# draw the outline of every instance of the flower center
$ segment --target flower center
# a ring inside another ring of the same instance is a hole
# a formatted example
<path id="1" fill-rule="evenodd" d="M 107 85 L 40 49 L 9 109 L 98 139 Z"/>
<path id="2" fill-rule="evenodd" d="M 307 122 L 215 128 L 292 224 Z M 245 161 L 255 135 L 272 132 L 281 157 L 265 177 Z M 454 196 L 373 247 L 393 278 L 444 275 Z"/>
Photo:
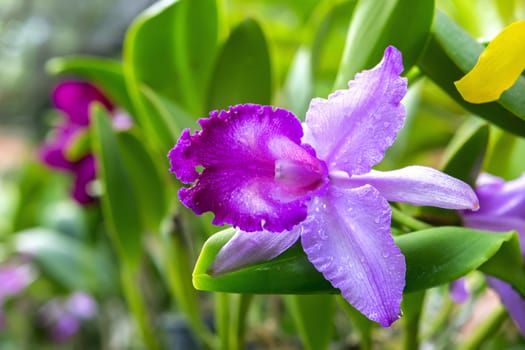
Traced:
<path id="1" fill-rule="evenodd" d="M 320 164 L 313 164 L 302 162 L 296 160 L 282 159 L 277 159 L 275 162 L 275 179 L 281 183 L 287 186 L 298 189 L 304 189 L 308 191 L 316 189 L 323 181 L 326 173 Z"/>

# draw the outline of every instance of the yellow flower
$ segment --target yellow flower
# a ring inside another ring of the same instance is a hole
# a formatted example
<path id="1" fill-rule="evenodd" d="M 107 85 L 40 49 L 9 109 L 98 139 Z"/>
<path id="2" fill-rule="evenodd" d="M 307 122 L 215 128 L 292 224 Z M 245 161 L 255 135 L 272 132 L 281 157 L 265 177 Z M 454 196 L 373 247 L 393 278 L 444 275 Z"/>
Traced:
<path id="1" fill-rule="evenodd" d="M 469 72 L 461 79 L 455 82 L 456 87 L 465 100 L 472 103 L 483 103 L 497 100 L 504 91 L 511 87 L 521 74 L 525 67 L 525 19 L 511 24 L 503 29 L 490 43 L 482 53 L 473 69 Z"/>

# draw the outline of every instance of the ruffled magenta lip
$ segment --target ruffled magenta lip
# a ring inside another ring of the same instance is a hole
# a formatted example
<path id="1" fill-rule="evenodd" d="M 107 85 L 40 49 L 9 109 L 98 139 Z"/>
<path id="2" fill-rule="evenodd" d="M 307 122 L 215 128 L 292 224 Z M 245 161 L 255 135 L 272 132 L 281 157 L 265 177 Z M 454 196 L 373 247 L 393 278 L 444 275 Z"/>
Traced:
<path id="1" fill-rule="evenodd" d="M 310 146 L 301 144 L 302 128 L 298 119 L 291 113 L 283 109 L 251 104 L 235 105 L 226 111 L 215 111 L 210 114 L 210 118 L 199 120 L 202 129 L 192 134 L 188 129 L 184 130 L 178 142 L 169 154 L 171 169 L 181 181 L 192 185 L 179 191 L 181 202 L 198 214 L 210 211 L 216 214 L 213 223 L 219 225 L 228 223 L 247 231 L 258 231 L 264 229 L 276 232 L 287 231 L 307 217 L 307 203 L 310 199 L 310 195 L 326 184 L 327 172 L 325 164 L 315 156 L 314 150 Z"/>

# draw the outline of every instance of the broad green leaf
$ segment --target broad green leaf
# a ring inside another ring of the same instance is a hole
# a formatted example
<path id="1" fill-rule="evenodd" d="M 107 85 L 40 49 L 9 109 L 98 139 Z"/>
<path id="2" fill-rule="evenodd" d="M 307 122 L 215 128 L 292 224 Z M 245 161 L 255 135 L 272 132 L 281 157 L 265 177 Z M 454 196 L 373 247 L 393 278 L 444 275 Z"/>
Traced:
<path id="1" fill-rule="evenodd" d="M 143 86 L 141 90 L 145 98 L 158 115 L 161 122 L 163 124 L 167 127 L 174 144 L 183 128 L 194 128 L 196 125 L 195 119 L 172 101 L 156 93 L 150 87 Z"/>
<path id="2" fill-rule="evenodd" d="M 218 28 L 217 8 L 215 0 L 203 0 L 199 1 L 185 0 L 164 0 L 154 4 L 137 17 L 128 30 L 124 44 L 124 65 L 126 80 L 134 101 L 141 114 L 139 90 L 142 85 L 146 85 L 152 88 L 155 92 L 168 98 L 192 113 L 202 113 L 203 100 L 205 96 L 202 92 L 206 90 L 211 69 L 216 55 L 218 36 Z"/>
<path id="3" fill-rule="evenodd" d="M 476 268 L 508 282 L 525 294 L 525 276 L 518 238 L 516 232 L 504 233 L 496 233 L 456 227 L 438 227 L 406 234 L 394 238 L 405 257 L 407 266 L 405 293 L 429 288 L 452 281 Z M 211 237 L 204 246 L 194 271 L 193 282 L 195 287 L 202 290 L 247 293 L 311 294 L 320 293 L 333 293 L 337 292 L 310 263 L 298 243 L 279 256 L 269 261 L 260 263 L 214 278 L 207 274 L 206 270 L 220 249 L 233 235 L 234 229 L 227 229 Z"/>
<path id="4" fill-rule="evenodd" d="M 17 233 L 15 237 L 15 246 L 18 253 L 30 255 L 48 277 L 55 281 L 65 288 L 72 290 L 84 290 L 94 292 L 97 290 L 96 268 L 94 261 L 95 256 L 93 251 L 89 249 L 78 240 L 55 231 L 43 228 L 34 228 L 23 231 Z"/>
<path id="5" fill-rule="evenodd" d="M 253 20 L 249 19 L 244 21 L 235 28 L 222 48 L 217 60 L 211 81 L 208 99 L 208 110 L 223 109 L 235 104 L 247 103 L 270 104 L 272 95 L 272 74 L 268 47 L 263 33 L 259 25 Z"/>
<path id="6" fill-rule="evenodd" d="M 329 344 L 331 340 L 333 332 L 335 312 L 335 300 L 333 295 L 295 295 L 293 296 L 288 296 L 285 300 L 299 333 L 305 349 L 316 350 L 328 349 Z M 318 321 L 323 319 L 323 323 Z"/>
<path id="7" fill-rule="evenodd" d="M 293 60 L 285 85 L 286 103 L 285 107 L 296 115 L 299 119 L 304 120 L 310 101 L 313 96 L 313 88 L 311 60 L 310 52 L 305 48 L 299 48 Z"/>
<path id="8" fill-rule="evenodd" d="M 463 181 L 474 187 L 484 159 L 489 140 L 489 126 L 483 123 L 477 121 L 473 123 L 466 123 L 456 134 L 446 151 L 444 158 L 444 166 L 442 170 L 446 173 Z"/>
<path id="9" fill-rule="evenodd" d="M 514 87 L 503 94 L 499 101 L 483 104 L 472 104 L 464 101 L 453 83 L 458 80 L 469 70 L 473 67 L 479 55 L 484 47 L 465 32 L 456 24 L 443 14 L 438 11 L 436 14 L 433 33 L 429 42 L 419 60 L 418 65 L 422 72 L 431 79 L 452 98 L 467 110 L 508 131 L 520 136 L 525 136 L 525 103 L 523 103 L 525 87 L 525 78 L 520 78 Z M 519 98 L 514 96 L 520 92 L 522 92 Z"/>
<path id="10" fill-rule="evenodd" d="M 133 117 L 134 113 L 134 109 L 127 90 L 124 78 L 122 64 L 118 61 L 106 58 L 87 56 L 70 56 L 68 57 L 54 58 L 48 62 L 46 68 L 53 74 L 72 74 L 94 83 L 102 89 L 116 105 L 128 111 Z"/>
<path id="11" fill-rule="evenodd" d="M 312 75 L 316 83 L 316 88 L 314 92 L 314 96 L 325 96 L 331 92 L 341 62 L 341 58 L 344 50 L 347 30 L 349 26 L 357 0 L 338 1 L 334 4 L 326 2 L 320 4 L 312 24 L 317 29 L 313 38 L 313 42 L 311 47 Z M 321 17 L 320 19 L 315 17 Z"/>
<path id="12" fill-rule="evenodd" d="M 119 146 L 118 140 L 112 128 L 109 115 L 99 104 L 93 104 L 91 110 L 91 118 L 92 124 L 91 128 L 93 148 L 97 163 L 98 175 L 103 187 L 103 193 L 101 197 L 103 212 L 108 231 L 115 247 L 121 258 L 126 260 L 128 264 L 137 264 L 141 256 L 141 236 L 142 232 L 141 215 L 137 203 L 138 199 L 132 185 L 133 181 L 127 171 L 123 156 Z"/>
<path id="13" fill-rule="evenodd" d="M 172 147 L 178 135 L 175 125 L 170 119 L 177 119 L 165 107 L 163 100 L 168 100 L 196 117 L 205 112 L 205 102 L 209 76 L 216 55 L 217 39 L 217 8 L 214 0 L 193 1 L 189 0 L 165 0 L 156 3 L 137 17 L 128 30 L 124 44 L 124 59 L 123 64 L 126 83 L 134 106 L 137 112 L 137 118 L 149 142 L 163 152 Z"/>
<path id="14" fill-rule="evenodd" d="M 163 175 L 157 164 L 153 161 L 154 156 L 144 143 L 135 135 L 130 133 L 118 133 L 117 138 L 121 155 L 124 162 L 125 171 L 131 181 L 134 193 L 136 193 L 138 199 L 137 206 L 144 226 L 154 232 L 158 232 L 160 224 L 167 213 L 168 203 L 167 196 L 171 195 L 175 197 L 174 191 L 169 191 L 170 187 L 166 177 L 169 174 L 165 168 Z"/>
<path id="15" fill-rule="evenodd" d="M 403 53 L 403 61 L 406 73 L 415 64 L 428 39 L 434 12 L 434 0 L 428 0 L 415 1 L 409 0 L 380 0 L 378 1 L 359 1 L 355 9 L 352 20 L 348 31 L 345 48 L 335 85 L 336 89 L 346 87 L 346 83 L 353 78 L 356 73 L 364 69 L 368 69 L 374 66 L 381 60 L 383 52 L 388 45 L 393 45 Z"/>

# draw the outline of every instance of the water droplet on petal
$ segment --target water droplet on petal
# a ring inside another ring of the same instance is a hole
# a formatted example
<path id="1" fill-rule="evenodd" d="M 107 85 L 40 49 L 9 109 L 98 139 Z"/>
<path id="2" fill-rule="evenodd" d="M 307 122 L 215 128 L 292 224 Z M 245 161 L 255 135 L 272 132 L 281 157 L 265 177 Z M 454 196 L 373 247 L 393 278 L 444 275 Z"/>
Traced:
<path id="1" fill-rule="evenodd" d="M 326 240 L 328 237 L 327 233 L 324 231 L 319 231 L 318 234 L 319 234 L 319 238 L 322 240 Z"/>

